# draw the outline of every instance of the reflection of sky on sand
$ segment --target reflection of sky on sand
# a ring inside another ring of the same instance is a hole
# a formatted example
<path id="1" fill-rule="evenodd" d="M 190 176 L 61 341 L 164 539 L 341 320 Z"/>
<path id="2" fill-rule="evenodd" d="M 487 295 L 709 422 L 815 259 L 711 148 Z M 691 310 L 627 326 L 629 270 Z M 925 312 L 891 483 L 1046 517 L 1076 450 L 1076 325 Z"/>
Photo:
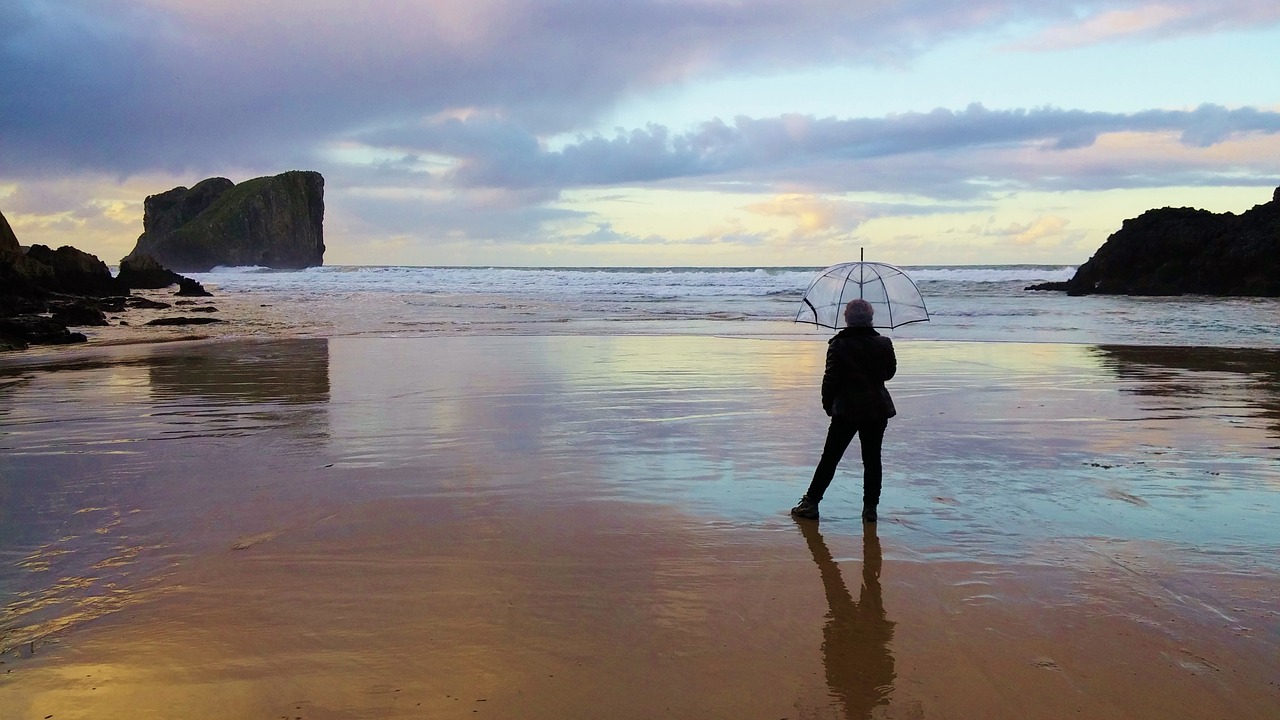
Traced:
<path id="1" fill-rule="evenodd" d="M 927 533 L 938 533 L 938 551 L 965 555 L 980 543 L 1002 552 L 1016 552 L 1021 540 L 1048 535 L 1140 537 L 1195 547 L 1223 544 L 1252 550 L 1276 548 L 1277 500 L 1270 482 L 1278 455 L 1274 430 L 1261 418 L 1264 407 L 1276 399 L 1247 372 L 1211 379 L 1185 374 L 1180 381 L 1188 385 L 1180 411 L 1174 414 L 1143 400 L 1156 389 L 1151 378 L 1116 376 L 1122 365 L 1085 346 L 990 344 L 915 344 L 900 348 L 901 371 L 893 385 L 900 412 L 886 438 L 888 503 L 895 503 L 894 488 L 905 507 L 890 517 Z"/>
<path id="2" fill-rule="evenodd" d="M 469 380 L 467 389 L 447 388 L 443 404 L 451 419 L 466 418 L 462 437 L 473 446 L 439 448 L 461 455 L 452 461 L 442 454 L 437 461 L 486 468 L 487 476 L 471 482 L 521 486 L 549 496 L 567 492 L 575 497 L 624 496 L 671 503 L 732 491 L 759 471 L 758 459 L 728 453 L 726 443 L 755 427 L 772 424 L 773 402 L 757 403 L 758 395 L 780 380 L 796 382 L 781 362 L 762 363 L 758 360 L 778 356 L 774 343 L 751 343 L 772 353 L 745 354 L 737 341 L 710 343 L 694 338 L 590 338 L 530 338 L 514 345 L 521 353 L 513 356 L 502 348 L 512 345 L 493 338 L 454 338 L 430 344 Z M 440 403 L 434 393 L 409 393 L 400 400 L 406 406 L 380 410 L 409 418 L 443 412 L 433 407 L 417 408 L 415 398 Z M 362 442 L 385 447 L 389 439 L 365 434 Z M 434 434 L 429 430 L 410 433 L 415 443 Z M 340 409 L 334 408 L 335 427 L 345 427 Z M 388 351 L 407 352 L 405 344 L 387 344 Z M 807 453 L 796 447 L 794 462 L 803 462 Z M 384 452 L 394 463 L 398 450 Z M 772 393 L 787 399 L 794 392 Z"/>
<path id="3" fill-rule="evenodd" d="M 1095 351 L 1105 367 L 1115 373 L 1125 391 L 1140 396 L 1144 409 L 1175 418 L 1211 415 L 1230 425 L 1258 426 L 1257 419 L 1265 420 L 1270 438 L 1280 439 L 1280 351 L 1259 349 L 1109 346 L 1101 346 Z"/>
<path id="4" fill-rule="evenodd" d="M 57 612 L 31 613 L 34 603 L 104 602 L 141 575 L 154 574 L 207 544 L 266 532 L 333 505 L 368 499 L 447 496 L 473 503 L 558 504 L 616 498 L 669 505 L 718 525 L 782 532 L 792 526 L 784 513 L 809 480 L 826 425 L 817 397 L 825 346 L 808 340 L 659 336 L 466 337 L 366 338 L 111 349 L 102 357 L 0 371 L 0 534 L 5 552 L 0 587 L 17 599 L 3 625 L 30 627 Z M 890 383 L 900 412 L 886 436 L 882 533 L 892 531 L 902 553 L 937 559 L 1047 558 L 1042 548 L 1055 543 L 1152 543 L 1189 559 L 1275 573 L 1280 546 L 1280 514 L 1274 470 L 1280 458 L 1274 354 L 1231 355 L 1228 363 L 1193 351 L 1155 358 L 1115 349 L 1065 345 L 978 344 L 899 341 L 899 375 Z M 858 525 L 860 467 L 852 454 L 842 466 L 823 509 L 825 530 L 854 532 Z"/>
<path id="5" fill-rule="evenodd" d="M 877 558 L 858 520 L 859 466 L 851 454 L 824 504 L 821 536 L 800 538 L 786 511 L 810 478 L 826 425 L 817 397 L 825 346 L 808 340 L 664 336 L 491 337 L 468 336 L 126 347 L 42 366 L 0 365 L 0 623 L 6 648 L 77 625 L 165 589 L 178 597 L 152 625 L 144 612 L 112 627 L 89 657 L 113 656 L 120 638 L 144 652 L 153 672 L 220 709 L 220 692 L 251 674 L 265 684 L 284 678 L 336 707 L 370 705 L 356 681 L 373 686 L 392 676 L 442 711 L 458 697 L 440 678 L 474 674 L 477 696 L 523 708 L 526 690 L 552 709 L 566 696 L 583 707 L 615 707 L 626 688 L 714 668 L 791 687 L 817 718 L 841 705 L 847 718 L 890 709 L 911 717 L 916 687 L 943 672 L 951 689 L 989 683 L 992 666 L 1030 673 L 1048 688 L 1045 666 L 1009 659 L 1001 638 L 972 631 L 948 642 L 981 645 L 987 665 L 967 666 L 934 646 L 961 614 L 980 630 L 1014 617 L 1022 634 L 1052 622 L 1068 629 L 1032 644 L 1070 637 L 1072 622 L 1153 629 L 1178 653 L 1203 629 L 1244 639 L 1247 654 L 1274 651 L 1274 641 L 1254 639 L 1271 616 L 1279 546 L 1275 355 L 1140 354 L 1088 346 L 898 342 L 900 373 L 891 384 L 900 413 L 886 438 L 886 489 L 879 528 L 889 568 L 881 600 Z M 127 687 L 147 687 L 122 656 L 117 665 L 75 667 L 120 678 L 119 717 L 128 717 Z M 719 699 L 688 683 L 686 702 L 754 707 L 746 695 Z M 1093 646 L 1050 648 L 1090 672 Z M 571 693 L 549 689 L 548 665 Z M 1023 575 L 1051 577 L 1043 588 Z M 862 584 L 851 591 L 861 557 Z"/>
<path id="6" fill-rule="evenodd" d="M 609 336 L 509 338 L 470 337 L 332 341 L 331 447 L 336 462 L 386 468 L 424 464 L 457 472 L 444 474 L 474 492 L 535 490 L 547 496 L 618 497 L 677 504 L 735 523 L 773 523 L 809 479 L 825 427 L 817 397 L 824 347 L 821 343 L 739 338 Z M 1277 398 L 1248 371 L 1205 378 L 1185 373 L 1182 412 L 1151 407 L 1152 379 L 1088 346 L 899 342 L 900 371 L 891 385 L 900 412 L 886 437 L 885 521 L 899 524 L 919 552 L 950 557 L 1018 554 L 1030 539 L 1049 536 L 1113 536 L 1165 541 L 1185 547 L 1232 546 L 1247 552 L 1276 549 L 1275 433 L 1264 417 Z M 856 523 L 860 469 L 853 455 L 845 461 L 823 514 L 826 523 Z M 386 372 L 364 375 L 371 354 Z M 406 485 L 393 491 L 413 494 L 440 489 Z"/>
<path id="7" fill-rule="evenodd" d="M 680 468 L 715 448 L 720 434 L 769 421 L 773 404 L 756 405 L 755 396 L 763 392 L 785 399 L 809 380 L 809 370 L 822 361 L 787 352 L 787 344 L 744 340 L 712 342 L 696 337 L 627 338 L 629 337 L 532 337 L 513 339 L 487 337 L 333 340 L 331 346 L 332 397 L 330 423 L 338 463 L 360 463 L 383 467 L 414 464 L 442 453 L 486 453 L 487 460 L 512 460 L 494 467 L 494 481 L 536 482 L 528 464 L 548 461 L 558 466 L 553 472 L 595 483 L 593 466 L 660 450 L 665 462 Z M 378 373 L 368 373 L 369 355 L 377 356 Z M 744 342 L 757 352 L 742 352 Z"/>
<path id="8" fill-rule="evenodd" d="M 271 453 L 290 452 L 325 435 L 324 404 L 327 399 L 326 340 L 296 340 L 260 344 L 208 345 L 190 347 L 128 346 L 85 355 L 74 353 L 35 365 L 0 368 L 0 623 L 0 650 L 121 608 L 148 582 L 162 576 L 205 530 L 252 515 L 252 510 L 235 507 L 244 502 L 244 485 L 270 476 Z M 239 477 L 226 477 L 227 453 L 243 453 L 234 463 Z"/>

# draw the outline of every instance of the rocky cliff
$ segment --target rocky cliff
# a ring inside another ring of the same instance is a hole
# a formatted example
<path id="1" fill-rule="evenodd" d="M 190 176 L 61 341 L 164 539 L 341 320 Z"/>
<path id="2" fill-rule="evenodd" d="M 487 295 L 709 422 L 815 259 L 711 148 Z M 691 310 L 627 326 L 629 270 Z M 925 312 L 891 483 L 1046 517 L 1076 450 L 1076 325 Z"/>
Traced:
<path id="1" fill-rule="evenodd" d="M 0 253 L 14 253 L 21 252 L 21 247 L 7 220 L 1 212 L 0 214 Z"/>
<path id="2" fill-rule="evenodd" d="M 1280 297 L 1280 188 L 1276 189 L 1270 202 L 1258 205 L 1240 215 L 1185 208 L 1166 208 L 1148 211 L 1122 225 L 1069 281 L 1032 286 L 1030 290 L 1064 290 L 1073 295 L 1100 294 L 1151 295 L 1201 294 L 1205 295 Z"/>
<path id="3" fill-rule="evenodd" d="M 189 189 L 181 187 L 146 198 L 144 208 L 144 231 L 127 259 L 145 255 L 153 257 L 163 266 L 178 272 L 205 272 L 216 266 L 260 266 L 281 269 L 299 269 L 323 264 L 323 178 L 318 172 L 292 171 L 275 176 L 258 178 L 235 184 L 224 178 L 209 178 Z"/>

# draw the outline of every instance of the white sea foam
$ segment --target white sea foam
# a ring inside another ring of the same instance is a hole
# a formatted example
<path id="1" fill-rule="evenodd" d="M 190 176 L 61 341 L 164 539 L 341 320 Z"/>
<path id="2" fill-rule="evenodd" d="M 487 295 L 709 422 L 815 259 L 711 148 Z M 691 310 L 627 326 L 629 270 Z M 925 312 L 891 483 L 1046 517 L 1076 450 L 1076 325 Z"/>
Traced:
<path id="1" fill-rule="evenodd" d="M 222 268 L 192 276 L 218 294 L 271 306 L 308 334 L 478 332 L 597 332 L 607 326 L 610 332 L 652 332 L 670 328 L 670 322 L 714 323 L 716 333 L 759 333 L 759 321 L 781 332 L 791 332 L 803 292 L 822 268 L 563 268 L 330 266 L 282 272 L 263 268 Z M 1027 285 L 1070 279 L 1074 266 L 903 266 L 920 289 L 933 320 L 892 331 L 895 337 L 956 340 L 1280 347 L 1280 300 L 1235 298 L 1141 298 L 1098 296 L 1075 298 L 1059 293 L 1027 292 Z"/>
<path id="2" fill-rule="evenodd" d="M 306 294 L 342 292 L 423 293 L 514 293 L 556 297 L 569 294 L 576 297 L 631 295 L 639 299 L 672 299 L 682 297 L 744 297 L 802 293 L 820 268 L 521 268 L 481 267 L 337 266 L 328 266 L 296 271 L 277 271 L 264 268 L 216 268 L 211 272 L 192 275 L 200 281 L 230 291 L 265 289 Z M 905 268 L 917 283 L 942 282 L 986 283 L 1034 283 L 1070 279 L 1075 267 L 1041 266 L 935 267 Z"/>

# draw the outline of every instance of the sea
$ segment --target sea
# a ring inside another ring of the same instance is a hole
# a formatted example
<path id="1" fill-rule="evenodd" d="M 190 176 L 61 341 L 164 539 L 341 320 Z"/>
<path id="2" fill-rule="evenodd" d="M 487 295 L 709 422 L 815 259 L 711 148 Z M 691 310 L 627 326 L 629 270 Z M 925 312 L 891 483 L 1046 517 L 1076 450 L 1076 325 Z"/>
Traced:
<path id="1" fill-rule="evenodd" d="M 325 266 L 293 271 L 258 268 L 220 268 L 190 275 L 219 297 L 236 302 L 238 316 L 217 333 L 313 337 L 459 334 L 707 333 L 725 335 L 825 337 L 832 331 L 795 322 L 804 292 L 822 267 L 481 267 Z M 1060 292 L 1026 290 L 1029 285 L 1070 279 L 1077 268 L 1071 265 L 902 266 L 922 294 L 931 319 L 883 332 L 893 338 L 955 341 L 1280 348 L 1280 298 L 1069 296 Z"/>

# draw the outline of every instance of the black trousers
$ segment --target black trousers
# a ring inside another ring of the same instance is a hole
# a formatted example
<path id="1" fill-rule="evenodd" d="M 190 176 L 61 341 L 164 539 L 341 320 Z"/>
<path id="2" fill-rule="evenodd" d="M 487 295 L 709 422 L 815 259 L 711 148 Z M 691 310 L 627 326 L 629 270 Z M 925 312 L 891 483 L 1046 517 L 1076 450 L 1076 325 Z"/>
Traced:
<path id="1" fill-rule="evenodd" d="M 832 480 L 836 469 L 845 452 L 855 435 L 859 435 L 864 472 L 863 497 L 864 505 L 874 506 L 878 504 L 881 492 L 883 471 L 881 457 L 882 442 L 887 426 L 887 419 L 867 421 L 856 421 L 833 416 L 830 424 L 822 455 L 806 495 L 813 502 L 820 502 Z"/>

